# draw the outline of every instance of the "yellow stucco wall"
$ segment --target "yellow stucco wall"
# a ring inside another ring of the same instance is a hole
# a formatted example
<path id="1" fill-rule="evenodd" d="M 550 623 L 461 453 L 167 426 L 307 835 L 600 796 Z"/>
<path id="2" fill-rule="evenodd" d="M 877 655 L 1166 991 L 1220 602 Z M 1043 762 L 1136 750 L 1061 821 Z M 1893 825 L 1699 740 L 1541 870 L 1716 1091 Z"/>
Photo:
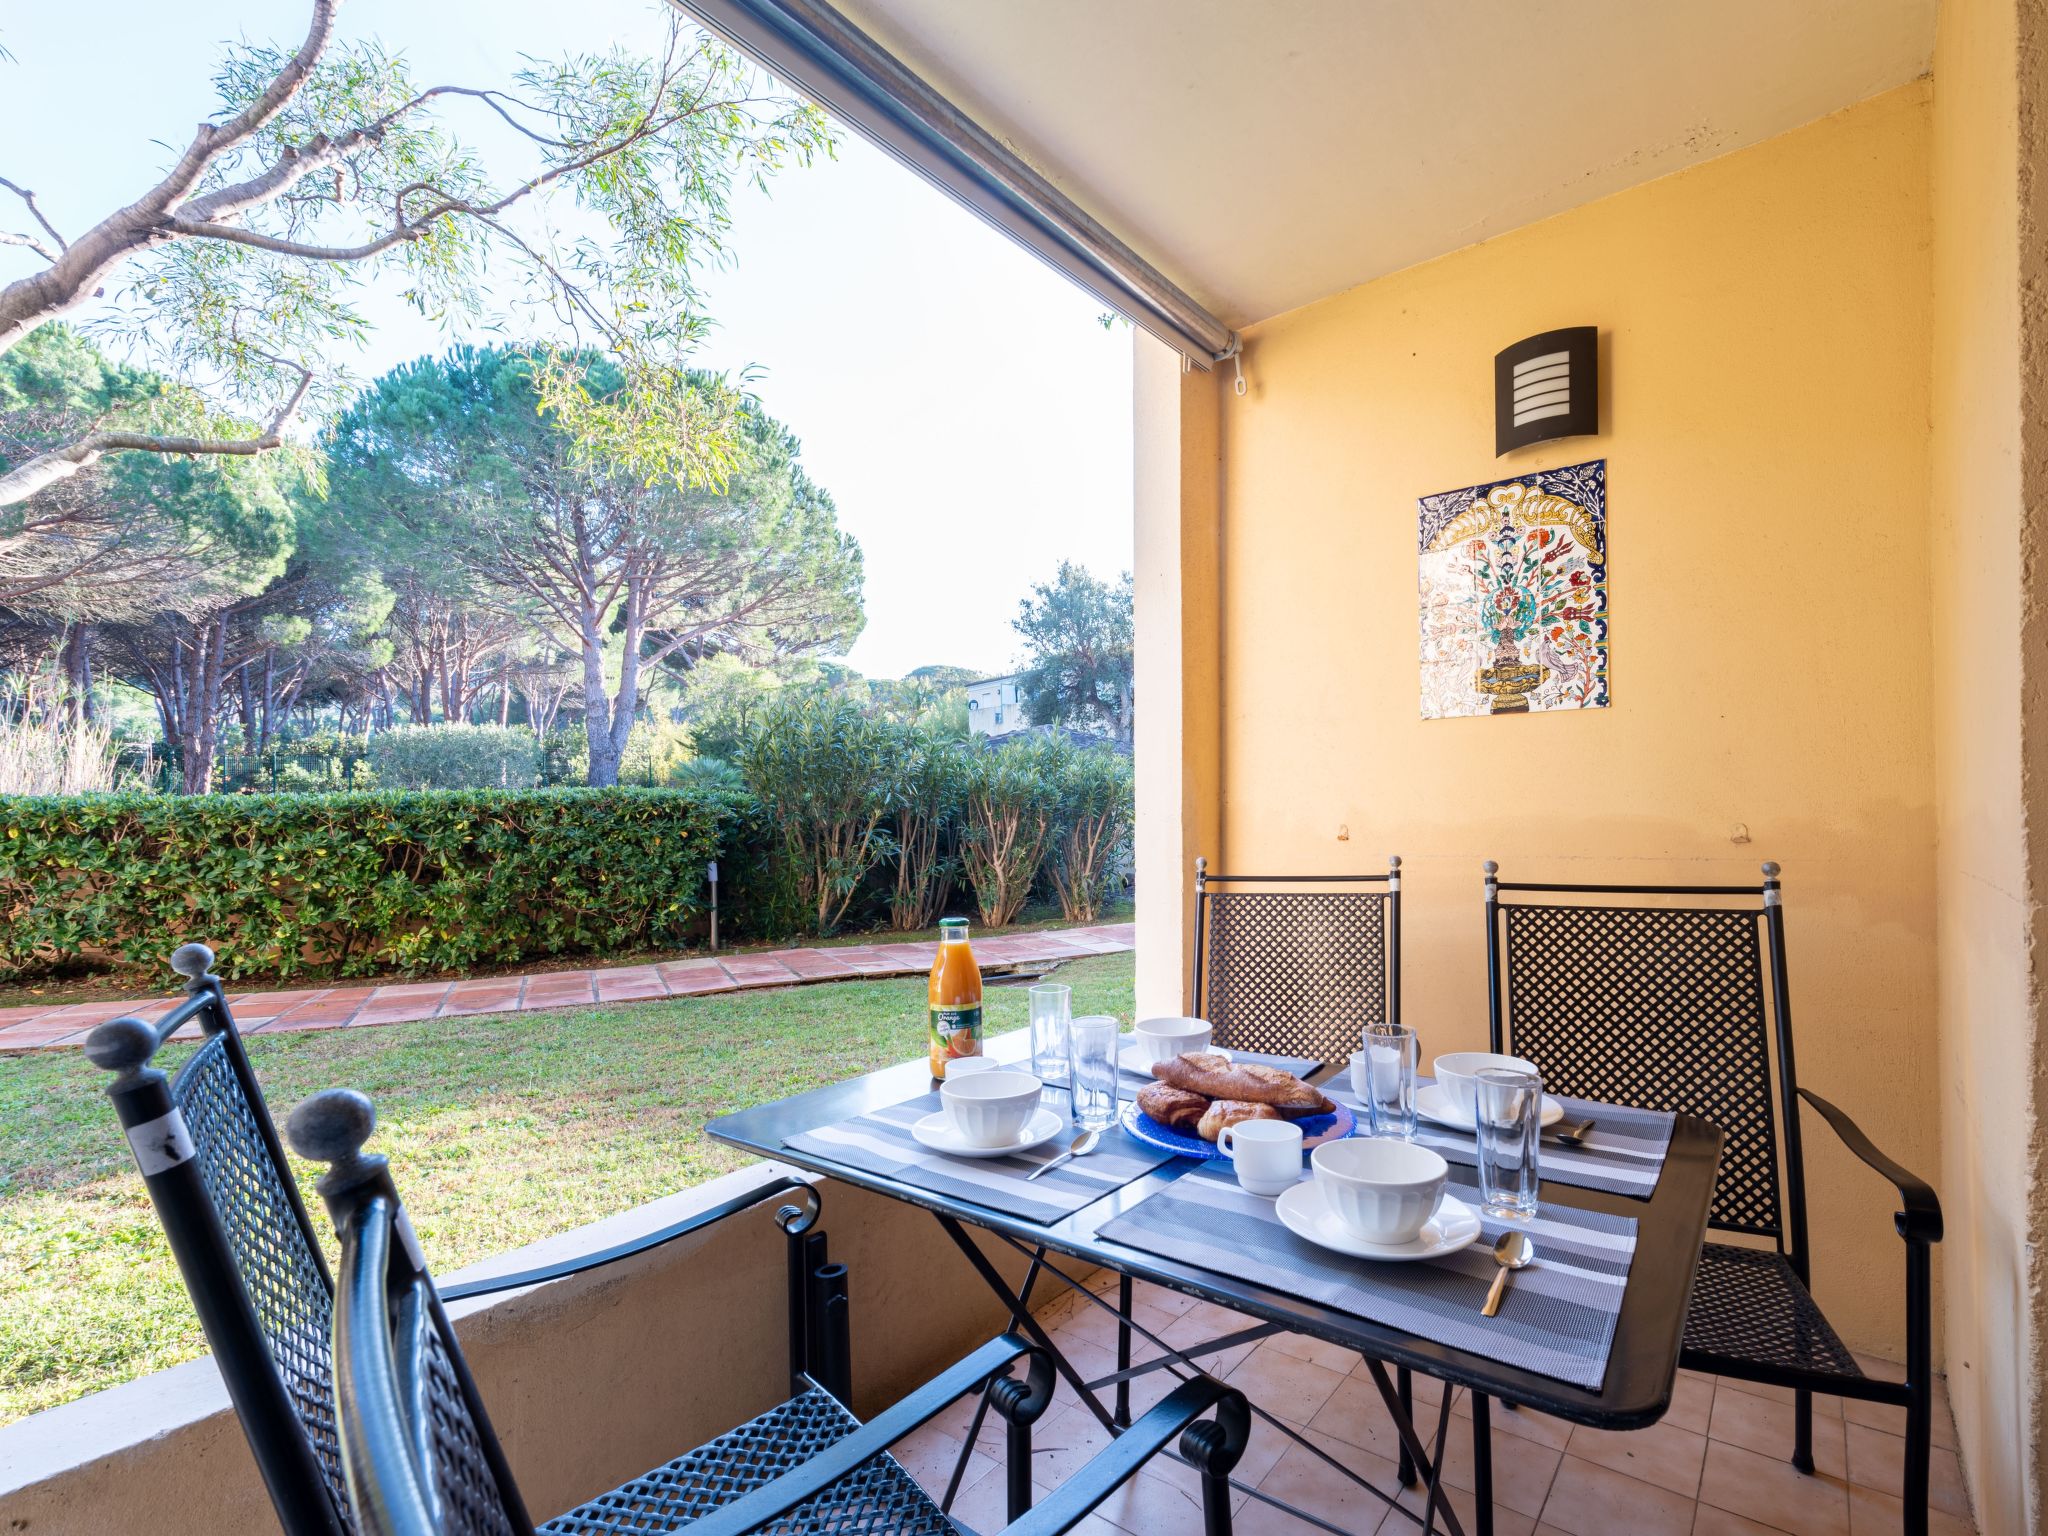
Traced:
<path id="1" fill-rule="evenodd" d="M 2048 710 L 2040 695 L 2048 642 L 2042 631 L 2043 413 L 2043 315 L 2022 308 L 2023 274 L 2042 284 L 2041 230 L 2032 226 L 2023 189 L 2040 199 L 2041 5 L 2003 0 L 1946 0 L 1937 36 L 1933 137 L 1934 309 L 1931 476 L 1937 801 L 1937 929 L 1941 1058 L 1942 1189 L 1948 1221 L 1946 1338 L 1951 1395 L 1981 1531 L 2038 1530 L 2042 1477 L 2040 1261 L 2027 1245 L 2039 1239 L 2043 1215 L 2038 1123 L 2040 907 L 2034 890 L 2048 835 L 2048 797 L 2039 763 Z"/>
<path id="2" fill-rule="evenodd" d="M 1766 143 L 1260 324 L 1247 339 L 1248 397 L 1222 393 L 1221 854 L 1234 869 L 1373 871 L 1393 852 L 1406 859 L 1405 1011 L 1431 1053 L 1483 1044 L 1486 1030 L 1479 863 L 1496 857 L 1510 877 L 1753 882 L 1765 857 L 1784 863 L 1801 1080 L 1844 1106 L 1909 1166 L 1936 1171 L 1931 667 L 1928 652 L 1929 87 L 1922 81 Z M 1612 709 L 1427 723 L 1418 718 L 1415 497 L 1515 472 L 1601 456 L 1609 461 Z M 1808 1135 L 1818 1295 L 1852 1343 L 1887 1352 L 1900 1348 L 1902 1274 L 1888 1191 L 1819 1130 Z M 1602 435 L 1493 458 L 1491 357 L 1509 341 L 1570 323 L 1601 328 Z"/>

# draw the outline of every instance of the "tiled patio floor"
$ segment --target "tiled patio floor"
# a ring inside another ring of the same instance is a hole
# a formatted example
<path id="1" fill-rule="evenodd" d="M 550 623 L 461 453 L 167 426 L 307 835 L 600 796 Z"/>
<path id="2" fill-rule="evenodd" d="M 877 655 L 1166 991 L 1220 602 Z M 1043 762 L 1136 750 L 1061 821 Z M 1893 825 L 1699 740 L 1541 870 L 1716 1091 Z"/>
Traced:
<path id="1" fill-rule="evenodd" d="M 625 967 L 562 970 L 457 981 L 301 988 L 287 991 L 229 994 L 236 1021 L 244 1033 L 275 1033 L 369 1026 L 433 1018 L 543 1009 L 646 998 L 692 995 L 828 981 L 919 974 L 929 970 L 936 945 L 919 942 L 755 951 Z M 176 996 L 143 999 L 0 1009 L 0 1053 L 76 1046 L 99 1022 L 129 1014 L 154 1020 L 176 1003 Z M 1132 924 L 1112 924 L 989 936 L 973 941 L 977 957 L 985 967 L 1013 967 L 1130 950 L 1135 943 Z"/>
<path id="2" fill-rule="evenodd" d="M 1901 1531 L 1902 1410 L 1816 1397 L 1816 1475 L 1804 1476 L 1790 1466 L 1791 1393 L 1682 1372 L 1672 1409 L 1658 1425 L 1633 1433 L 1600 1432 L 1528 1412 L 1494 1411 L 1495 1530 L 1499 1536 L 1894 1536 Z M 1281 1336 L 1203 1361 L 1343 1463 L 1394 1490 L 1394 1433 L 1361 1361 L 1331 1346 L 1296 1336 Z M 1361 1536 L 1420 1530 L 1257 1420 L 1238 1478 Z M 1130 1481 L 1079 1530 L 1086 1536 L 1150 1536 L 1201 1529 L 1197 1484 L 1188 1468 L 1161 1456 Z M 1107 1439 L 1065 1385 L 1036 1432 L 1037 1478 L 1047 1492 Z M 1253 1321 L 1209 1304 L 1140 1285 L 1137 1320 L 1174 1345 L 1216 1336 Z M 1114 1370 L 1114 1321 L 1098 1309 L 1070 1298 L 1040 1314 L 1083 1375 L 1096 1377 Z M 953 1513 L 975 1530 L 999 1529 L 1003 1523 L 1002 1430 L 990 1416 Z M 898 1447 L 899 1458 L 934 1494 L 942 1492 L 971 1420 L 971 1398 Z M 1938 1536 L 1973 1534 L 1961 1483 L 1945 1393 L 1936 1406 L 1932 1531 Z M 1454 1401 L 1447 1478 L 1460 1519 L 1472 1528 L 1470 1418 L 1461 1393 Z M 1238 1536 L 1318 1536 L 1316 1528 L 1241 1494 L 1234 1515 Z M 1166 1391 L 1163 1373 L 1139 1380 L 1133 1411 L 1148 1407 Z M 1434 1381 L 1416 1378 L 1417 1401 L 1433 1410 L 1442 1398 Z M 1866 1370 L 1895 1376 L 1895 1367 L 1865 1359 Z M 1420 1497 L 1404 1490 L 1400 1502 L 1419 1511 Z"/>

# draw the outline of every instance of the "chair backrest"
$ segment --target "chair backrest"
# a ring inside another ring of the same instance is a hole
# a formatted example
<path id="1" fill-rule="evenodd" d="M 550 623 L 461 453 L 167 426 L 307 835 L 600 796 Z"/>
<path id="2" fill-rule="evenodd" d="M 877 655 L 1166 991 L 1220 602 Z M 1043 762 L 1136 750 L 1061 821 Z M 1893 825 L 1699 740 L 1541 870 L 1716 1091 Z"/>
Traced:
<path id="1" fill-rule="evenodd" d="M 320 1185 L 342 1246 L 333 1348 L 340 1437 L 350 1494 L 367 1536 L 532 1536 L 533 1528 L 382 1156 L 361 1152 L 376 1123 L 370 1100 L 352 1090 L 328 1090 L 301 1103 L 287 1122 L 293 1145 L 304 1156 L 331 1164 Z"/>
<path id="2" fill-rule="evenodd" d="M 188 943 L 172 956 L 172 967 L 187 978 L 187 998 L 154 1024 L 127 1016 L 94 1029 L 84 1048 L 93 1063 L 116 1074 L 108 1089 L 282 1524 L 291 1536 L 341 1536 L 356 1529 L 347 1497 L 332 1395 L 330 1339 L 334 1285 L 261 1094 L 206 946 Z M 159 1047 L 192 1021 L 203 1030 L 202 1042 L 170 1079 L 151 1063 Z"/>
<path id="3" fill-rule="evenodd" d="M 1206 858 L 1196 859 L 1193 1012 L 1211 1023 L 1218 1047 L 1343 1062 L 1360 1046 L 1360 1029 L 1371 1023 L 1400 1022 L 1400 858 L 1393 857 L 1385 874 L 1324 876 L 1221 875 L 1208 873 Z"/>
<path id="4" fill-rule="evenodd" d="M 1490 860 L 1484 865 L 1492 1046 L 1535 1062 L 1552 1092 L 1701 1117 L 1721 1128 L 1725 1142 L 1709 1220 L 1713 1228 L 1774 1238 L 1804 1265 L 1806 1226 L 1784 939 L 1779 866 L 1766 862 L 1760 886 L 1634 886 L 1504 882 Z"/>

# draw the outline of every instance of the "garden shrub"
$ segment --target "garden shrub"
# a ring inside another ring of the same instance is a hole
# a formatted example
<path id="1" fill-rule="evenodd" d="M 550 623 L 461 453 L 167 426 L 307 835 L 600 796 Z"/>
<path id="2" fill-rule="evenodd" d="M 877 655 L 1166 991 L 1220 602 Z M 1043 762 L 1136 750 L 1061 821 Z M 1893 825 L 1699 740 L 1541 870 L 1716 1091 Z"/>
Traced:
<path id="1" fill-rule="evenodd" d="M 1051 837 L 1058 800 L 1056 760 L 1064 746 L 1052 738 L 996 748 L 983 747 L 968 754 L 960 846 L 962 865 L 984 926 L 1005 926 L 1013 921 L 1028 899 Z"/>
<path id="2" fill-rule="evenodd" d="M 1119 871 L 1134 828 L 1135 809 L 1132 763 L 1113 749 L 1088 747 L 1061 751 L 1053 764 L 1056 805 L 1049 871 L 1065 919 L 1091 923 L 1098 917 L 1114 875 Z"/>
<path id="3" fill-rule="evenodd" d="M 956 841 L 968 766 L 964 745 L 938 730 L 919 726 L 905 732 L 893 810 L 897 851 L 895 878 L 889 904 L 890 925 L 899 931 L 914 931 L 930 926 L 945 909 L 957 869 Z"/>
<path id="4" fill-rule="evenodd" d="M 537 783 L 541 748 L 533 732 L 525 727 L 448 724 L 396 727 L 371 738 L 367 756 L 381 786 L 398 789 L 526 789 Z"/>
<path id="5" fill-rule="evenodd" d="M 692 790 L 582 789 L 181 796 L 117 795 L 0 798 L 0 906 L 6 920 L 0 967 L 14 976 L 72 965 L 118 962 L 157 970 L 177 943 L 196 938 L 214 946 L 228 975 L 366 974 L 389 969 L 452 970 L 568 953 L 613 953 L 683 944 L 704 907 L 705 869 L 731 807 Z"/>
<path id="6" fill-rule="evenodd" d="M 890 811 L 903 729 L 865 715 L 855 704 L 836 696 L 822 695 L 780 701 L 770 708 L 746 744 L 740 766 L 748 785 L 776 821 L 802 897 L 818 934 L 828 934 L 838 925 L 869 871 L 893 851 L 894 841 L 883 823 Z"/>

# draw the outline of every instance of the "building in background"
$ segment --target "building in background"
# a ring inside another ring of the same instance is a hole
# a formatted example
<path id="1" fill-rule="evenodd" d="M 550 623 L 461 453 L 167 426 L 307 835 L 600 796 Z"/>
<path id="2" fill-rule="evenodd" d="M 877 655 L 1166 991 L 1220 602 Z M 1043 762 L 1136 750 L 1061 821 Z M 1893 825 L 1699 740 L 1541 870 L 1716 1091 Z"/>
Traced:
<path id="1" fill-rule="evenodd" d="M 973 737 L 1000 738 L 1026 728 L 1030 720 L 1019 696 L 1020 674 L 1008 674 L 969 684 L 967 689 L 969 729 Z"/>

